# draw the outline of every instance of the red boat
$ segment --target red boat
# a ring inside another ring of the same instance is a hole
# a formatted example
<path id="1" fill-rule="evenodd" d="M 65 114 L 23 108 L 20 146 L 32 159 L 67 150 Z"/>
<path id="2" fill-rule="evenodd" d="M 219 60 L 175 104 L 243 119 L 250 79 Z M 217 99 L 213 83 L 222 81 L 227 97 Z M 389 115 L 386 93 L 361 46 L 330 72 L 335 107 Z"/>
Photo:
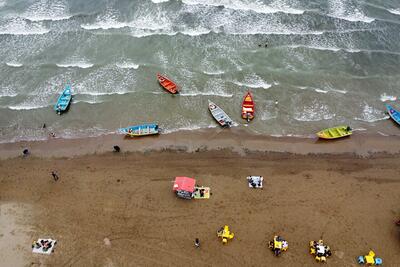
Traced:
<path id="1" fill-rule="evenodd" d="M 255 105 L 253 98 L 253 97 L 250 91 L 248 91 L 243 100 L 242 105 L 242 118 L 247 120 L 247 122 L 248 122 L 253 119 L 254 119 Z"/>
<path id="2" fill-rule="evenodd" d="M 162 75 L 158 73 L 157 76 L 157 78 L 160 84 L 164 89 L 173 94 L 175 94 L 179 92 L 177 86 L 173 81 Z"/>

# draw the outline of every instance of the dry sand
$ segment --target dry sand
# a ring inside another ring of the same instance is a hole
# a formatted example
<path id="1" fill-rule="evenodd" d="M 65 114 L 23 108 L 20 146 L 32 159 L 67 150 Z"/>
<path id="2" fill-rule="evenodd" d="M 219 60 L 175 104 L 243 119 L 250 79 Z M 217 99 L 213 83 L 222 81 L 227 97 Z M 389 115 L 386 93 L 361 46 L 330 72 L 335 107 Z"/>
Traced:
<path id="1" fill-rule="evenodd" d="M 356 266 L 356 257 L 373 249 L 383 259 L 385 266 L 400 266 L 400 232 L 393 222 L 400 217 L 400 154 L 371 154 L 371 151 L 386 151 L 381 145 L 393 139 L 372 139 L 337 142 L 338 151 L 329 151 L 332 146 L 315 143 L 310 141 L 289 140 L 248 139 L 235 147 L 237 140 L 233 137 L 225 146 L 233 149 L 208 150 L 213 146 L 217 149 L 215 138 L 202 143 L 193 137 L 191 148 L 175 146 L 179 151 L 164 149 L 180 142 L 177 136 L 164 139 L 147 139 L 134 144 L 134 140 L 120 142 L 122 149 L 131 148 L 142 152 L 118 153 L 98 153 L 115 140 L 99 142 L 99 148 L 85 152 L 99 154 L 59 158 L 49 158 L 48 146 L 55 148 L 71 144 L 60 155 L 68 156 L 74 146 L 76 155 L 84 153 L 76 147 L 91 147 L 92 141 L 63 140 L 59 142 L 29 143 L 34 154 L 26 158 L 4 159 L 0 161 L 0 203 L 22 203 L 30 207 L 32 216 L 26 224 L 31 229 L 26 244 L 39 237 L 51 237 L 59 240 L 55 252 L 51 256 L 27 254 L 26 265 L 69 266 L 311 266 L 318 265 L 308 252 L 308 241 L 323 238 L 333 251 L 333 256 L 328 259 L 328 266 Z M 171 190 L 174 177 L 180 175 L 195 177 L 200 185 L 211 186 L 213 194 L 209 200 L 184 200 L 176 198 Z M 289 250 L 279 258 L 274 257 L 266 244 L 277 233 L 289 241 Z M 279 149 L 279 144 L 301 150 L 303 154 L 313 149 L 335 153 L 302 155 L 289 153 L 255 152 L 269 146 Z M 216 230 L 227 223 L 235 234 L 235 239 L 224 247 L 216 236 Z M 247 175 L 264 175 L 265 187 L 262 191 L 247 188 L 246 180 Z M 3 151 L 3 157 L 13 156 L 22 144 L 13 144 Z M 53 169 L 58 171 L 61 180 L 54 182 L 50 174 Z M 194 249 L 195 237 L 201 238 L 201 249 Z M 360 157 L 352 153 L 367 152 L 368 157 Z M 13 250 L 22 254 L 26 248 L 20 247 Z M 393 141 L 392 152 L 396 152 L 398 145 Z M 154 151 L 154 142 L 158 142 L 158 151 Z M 351 153 L 339 154 L 348 149 Z M 20 265 L 15 258 L 16 266 Z"/>

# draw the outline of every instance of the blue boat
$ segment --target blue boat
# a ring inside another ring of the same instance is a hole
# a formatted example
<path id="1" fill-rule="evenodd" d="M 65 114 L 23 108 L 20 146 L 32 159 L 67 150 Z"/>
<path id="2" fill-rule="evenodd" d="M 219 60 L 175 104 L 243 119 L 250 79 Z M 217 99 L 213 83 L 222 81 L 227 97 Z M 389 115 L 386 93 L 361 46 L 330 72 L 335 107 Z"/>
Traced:
<path id="1" fill-rule="evenodd" d="M 386 107 L 389 115 L 396 123 L 400 125 L 400 112 L 396 110 L 391 106 L 387 104 L 386 103 Z"/>
<path id="2" fill-rule="evenodd" d="M 61 113 L 66 111 L 68 108 L 72 98 L 72 93 L 70 85 L 67 85 L 64 89 L 62 93 L 59 97 L 56 104 L 55 103 L 54 109 L 57 113 L 57 114 L 61 115 Z"/>
<path id="3" fill-rule="evenodd" d="M 137 137 L 142 136 L 159 134 L 159 128 L 157 124 L 153 123 L 151 124 L 144 124 L 126 127 L 127 128 L 122 128 L 118 129 L 118 132 L 124 134 L 129 137 Z"/>

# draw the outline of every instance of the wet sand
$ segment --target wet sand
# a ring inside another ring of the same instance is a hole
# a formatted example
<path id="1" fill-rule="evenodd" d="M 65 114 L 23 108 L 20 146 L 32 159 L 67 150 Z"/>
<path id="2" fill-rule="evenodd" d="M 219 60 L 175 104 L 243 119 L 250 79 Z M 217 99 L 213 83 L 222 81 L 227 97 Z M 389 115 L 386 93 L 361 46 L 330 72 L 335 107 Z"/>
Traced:
<path id="1" fill-rule="evenodd" d="M 30 230 L 31 215 L 30 213 L 31 207 L 20 203 L 9 203 L 2 201 L 0 203 L 0 252 L 1 266 L 26 266 L 29 261 L 30 253 L 30 236 L 31 228 Z"/>
<path id="2" fill-rule="evenodd" d="M 227 129 L 218 128 L 195 131 L 187 131 L 137 138 L 124 138 L 123 136 L 114 134 L 97 137 L 78 139 L 70 139 L 52 138 L 42 141 L 7 143 L 0 143 L 0 159 L 11 158 L 21 156 L 23 148 L 28 148 L 35 157 L 70 157 L 94 154 L 100 154 L 111 151 L 114 145 L 119 145 L 123 152 L 157 152 L 169 149 L 190 152 L 210 150 L 228 149 L 241 154 L 248 152 L 278 152 L 304 155 L 311 154 L 333 154 L 350 153 L 361 156 L 367 156 L 376 153 L 383 153 L 396 154 L 400 153 L 400 136 L 369 135 L 359 131 L 349 138 L 327 141 L 316 138 L 278 137 L 259 135 L 235 128 Z"/>
<path id="3" fill-rule="evenodd" d="M 322 237 L 333 250 L 333 256 L 328 259 L 328 266 L 356 266 L 356 257 L 372 249 L 383 259 L 385 266 L 398 266 L 400 262 L 400 231 L 394 224 L 395 219 L 400 219 L 400 173 L 398 144 L 387 142 L 396 138 L 354 138 L 330 144 L 309 140 L 254 137 L 240 140 L 236 137 L 227 138 L 224 131 L 215 136 L 184 138 L 178 134 L 163 138 L 159 137 L 136 140 L 120 140 L 113 136 L 104 138 L 96 145 L 94 140 L 53 140 L 42 143 L 29 143 L 32 156 L 4 159 L 0 161 L 0 203 L 23 203 L 31 207 L 29 246 L 33 239 L 45 236 L 59 240 L 55 252 L 50 256 L 29 254 L 26 263 L 35 265 L 64 266 L 260 266 L 318 266 L 308 252 L 308 242 Z M 182 200 L 175 197 L 171 190 L 174 176 L 193 176 L 200 185 L 210 186 L 213 194 L 209 200 Z M 266 244 L 277 233 L 289 241 L 289 251 L 279 258 L 274 257 Z M 235 239 L 224 247 L 216 236 L 216 230 L 227 223 L 235 234 Z M 249 175 L 264 175 L 266 187 L 262 190 L 248 189 L 245 179 Z M 103 152 L 118 140 L 123 151 L 136 151 L 127 153 Z M 2 151 L 3 158 L 10 157 L 20 148 L 14 144 Z M 54 182 L 50 173 L 53 169 L 58 171 L 61 180 Z M 195 249 L 193 243 L 197 236 L 201 241 L 201 249 Z M 53 158 L 55 151 L 60 152 L 61 158 Z M 78 147 L 90 147 L 82 152 Z M 286 149 L 291 151 L 273 152 Z"/>

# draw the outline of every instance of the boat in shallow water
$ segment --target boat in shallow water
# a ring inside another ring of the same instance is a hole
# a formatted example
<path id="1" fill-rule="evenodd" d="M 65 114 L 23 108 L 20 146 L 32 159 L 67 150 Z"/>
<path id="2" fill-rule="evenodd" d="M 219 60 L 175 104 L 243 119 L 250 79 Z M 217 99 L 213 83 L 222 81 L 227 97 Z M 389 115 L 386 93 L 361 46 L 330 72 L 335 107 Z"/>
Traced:
<path id="1" fill-rule="evenodd" d="M 162 75 L 158 73 L 157 76 L 157 78 L 161 86 L 166 90 L 172 94 L 176 94 L 179 93 L 176 83 L 175 83 L 171 80 L 165 76 Z"/>
<path id="2" fill-rule="evenodd" d="M 158 124 L 153 123 L 151 124 L 144 124 L 132 126 L 127 127 L 118 129 L 118 132 L 124 134 L 129 137 L 137 137 L 151 135 L 159 134 L 160 130 L 158 126 Z"/>
<path id="3" fill-rule="evenodd" d="M 335 139 L 344 137 L 349 136 L 352 134 L 352 129 L 348 126 L 337 126 L 335 127 L 334 127 L 322 130 L 319 132 L 317 134 L 318 137 L 324 139 Z"/>
<path id="4" fill-rule="evenodd" d="M 387 111 L 389 115 L 396 123 L 400 125 L 400 112 L 388 104 L 386 104 Z"/>
<path id="5" fill-rule="evenodd" d="M 69 85 L 67 85 L 64 89 L 62 93 L 59 97 L 56 104 L 55 103 L 54 109 L 57 113 L 58 114 L 60 115 L 67 110 L 70 104 L 72 97 L 72 93 L 71 86 Z"/>
<path id="6" fill-rule="evenodd" d="M 227 114 L 218 106 L 214 103 L 212 101 L 208 100 L 209 102 L 208 108 L 215 120 L 223 127 L 231 127 L 233 123 L 233 122 Z"/>
<path id="7" fill-rule="evenodd" d="M 242 106 L 242 110 L 241 115 L 242 113 L 242 118 L 247 120 L 247 122 L 248 122 L 253 119 L 254 119 L 255 107 L 255 105 L 253 97 L 250 91 L 248 91 L 244 97 L 243 99 Z"/>

